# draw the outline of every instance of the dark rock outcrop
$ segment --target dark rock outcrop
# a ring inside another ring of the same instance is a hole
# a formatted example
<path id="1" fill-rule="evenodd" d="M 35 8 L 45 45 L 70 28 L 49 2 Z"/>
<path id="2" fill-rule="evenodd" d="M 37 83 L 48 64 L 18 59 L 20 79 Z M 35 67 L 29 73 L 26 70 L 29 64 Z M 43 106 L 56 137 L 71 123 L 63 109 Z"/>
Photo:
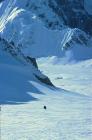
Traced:
<path id="1" fill-rule="evenodd" d="M 59 18 L 61 20 L 62 18 L 65 25 L 70 27 L 72 28 L 76 28 L 80 29 L 84 31 L 88 34 L 92 35 L 92 16 L 88 14 L 84 7 L 84 0 L 56 0 L 52 1 L 54 0 L 49 0 L 49 5 Z"/>
<path id="2" fill-rule="evenodd" d="M 35 74 L 34 74 L 37 79 L 41 82 L 50 86 L 53 86 L 54 88 L 54 86 L 48 77 L 41 77 Z"/>
<path id="3" fill-rule="evenodd" d="M 26 59 L 30 64 L 30 61 L 33 65 L 34 66 L 38 69 L 38 65 L 37 64 L 36 59 L 29 56 L 27 56 Z"/>

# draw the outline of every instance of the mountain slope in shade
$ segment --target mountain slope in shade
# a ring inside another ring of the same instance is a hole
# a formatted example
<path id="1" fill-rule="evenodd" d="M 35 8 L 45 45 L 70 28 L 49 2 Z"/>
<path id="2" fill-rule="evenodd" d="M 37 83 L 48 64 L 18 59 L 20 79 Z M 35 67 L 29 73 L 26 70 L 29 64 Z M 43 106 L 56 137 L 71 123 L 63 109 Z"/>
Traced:
<path id="1" fill-rule="evenodd" d="M 13 47 L 13 45 L 9 44 L 3 39 L 1 39 L 0 42 L 0 104 L 17 104 L 24 103 L 29 101 L 36 100 L 36 98 L 32 97 L 31 94 L 27 94 L 30 92 L 39 93 L 37 94 L 42 94 L 39 90 L 35 89 L 37 88 L 31 85 L 29 81 L 36 81 L 39 83 L 43 83 L 47 86 L 53 86 L 53 85 L 49 79 L 49 78 L 42 74 L 38 68 L 37 64 L 35 59 L 30 57 L 26 57 L 18 50 Z"/>

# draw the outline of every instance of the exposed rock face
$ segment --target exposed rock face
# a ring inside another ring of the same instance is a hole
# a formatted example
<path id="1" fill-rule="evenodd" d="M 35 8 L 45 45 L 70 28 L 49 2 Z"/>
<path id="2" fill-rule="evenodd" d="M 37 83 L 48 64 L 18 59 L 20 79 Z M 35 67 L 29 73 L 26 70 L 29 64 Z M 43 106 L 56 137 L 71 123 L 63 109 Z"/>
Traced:
<path id="1" fill-rule="evenodd" d="M 87 45 L 90 39 L 91 41 L 92 35 L 92 15 L 90 15 L 87 11 L 85 7 L 85 1 L 83 0 L 50 0 L 44 1 L 44 0 L 36 3 L 32 1 L 32 3 L 30 2 L 26 5 L 28 9 L 33 11 L 44 23 L 47 28 L 54 30 L 56 29 L 61 31 L 63 29 L 67 28 L 74 29 L 74 31 L 70 34 L 71 38 L 72 39 L 67 42 L 66 41 L 66 46 L 71 46 L 71 47 L 77 43 L 78 44 L 82 45 L 87 46 Z M 69 36 L 69 34 L 66 35 Z"/>
<path id="2" fill-rule="evenodd" d="M 72 28 L 78 28 L 82 30 L 91 35 L 92 35 L 92 16 L 88 14 L 84 7 L 84 0 L 62 0 L 64 1 L 58 0 L 49 0 L 49 5 L 61 20 L 62 17 L 63 19 L 64 24 Z"/>
<path id="3" fill-rule="evenodd" d="M 0 2 L 4 1 L 5 0 L 0 0 Z"/>
<path id="4" fill-rule="evenodd" d="M 40 77 L 35 74 L 34 74 L 37 79 L 41 82 L 46 84 L 50 86 L 54 86 L 48 77 Z"/>
<path id="5" fill-rule="evenodd" d="M 19 48 L 15 47 L 14 42 L 10 42 L 10 44 L 7 40 L 0 38 L 0 43 L 1 41 L 2 45 L 1 49 L 7 52 L 11 55 L 16 58 L 20 61 L 21 60 L 25 62 L 31 64 L 29 63 L 33 64 L 34 67 L 38 69 L 37 62 L 36 64 L 36 59 L 29 56 L 24 56 L 24 55 Z"/>
<path id="6" fill-rule="evenodd" d="M 38 70 L 38 65 L 37 64 L 36 59 L 29 56 L 27 56 L 26 59 L 28 62 L 33 64 L 33 66 L 35 66 Z"/>
<path id="7" fill-rule="evenodd" d="M 92 17 L 86 10 L 84 6 L 84 0 L 55 0 L 51 0 L 43 1 L 45 0 L 38 2 L 37 0 L 37 3 L 36 3 L 32 1 L 29 1 L 26 5 L 27 8 L 31 10 L 33 10 L 33 12 L 37 12 L 36 14 L 43 20 L 48 27 L 54 29 L 58 27 L 59 29 L 65 26 L 67 26 L 71 28 L 77 28 L 82 30 L 91 35 L 92 35 L 92 29 L 91 31 L 92 21 Z M 44 10 L 47 9 L 48 11 L 49 12 L 46 11 Z M 52 17 L 49 19 L 49 16 Z M 48 17 L 48 13 L 49 13 L 49 15 Z"/>

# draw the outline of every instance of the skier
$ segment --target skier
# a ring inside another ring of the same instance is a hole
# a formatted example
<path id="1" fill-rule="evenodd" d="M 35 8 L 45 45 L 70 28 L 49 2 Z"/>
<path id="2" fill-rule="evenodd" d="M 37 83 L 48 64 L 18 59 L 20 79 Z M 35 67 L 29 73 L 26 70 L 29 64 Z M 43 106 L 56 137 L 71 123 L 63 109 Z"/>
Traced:
<path id="1" fill-rule="evenodd" d="M 45 105 L 44 107 L 45 111 L 47 108 Z"/>

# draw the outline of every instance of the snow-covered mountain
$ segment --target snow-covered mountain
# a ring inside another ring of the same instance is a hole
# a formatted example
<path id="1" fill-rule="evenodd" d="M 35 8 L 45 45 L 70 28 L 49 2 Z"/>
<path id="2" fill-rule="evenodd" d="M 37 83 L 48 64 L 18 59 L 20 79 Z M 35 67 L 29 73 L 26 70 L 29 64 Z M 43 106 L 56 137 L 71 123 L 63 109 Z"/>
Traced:
<path id="1" fill-rule="evenodd" d="M 92 90 L 91 92 L 92 84 L 92 32 L 91 28 L 92 22 L 92 17 L 91 0 L 0 0 L 0 138 L 4 140 L 49 140 L 92 140 Z M 85 61 L 75 63 L 76 60 L 90 59 Z M 46 109 L 43 107 L 46 106 Z M 43 75 L 46 74 L 47 76 Z M 49 77 L 51 80 L 50 82 Z"/>
<path id="2" fill-rule="evenodd" d="M 17 48 L 15 47 L 13 42 L 10 43 L 8 42 L 4 39 L 0 38 L 0 104 L 13 104 L 24 103 L 32 100 L 36 100 L 36 98 L 32 97 L 30 93 L 29 95 L 29 91 L 34 92 L 32 93 L 37 93 L 41 94 L 41 92 L 34 87 L 30 82 L 32 81 L 36 81 L 36 82 L 44 84 L 49 86 L 53 86 L 53 85 L 49 79 L 49 78 L 42 74 L 38 68 L 35 58 L 32 58 L 28 56 L 24 56 L 21 51 Z"/>
<path id="3" fill-rule="evenodd" d="M 15 0 L 4 0 L 2 3 L 1 1 L 0 16 L 1 14 L 0 23 L 1 24 L 0 29 L 2 38 L 3 38 L 8 41 L 11 42 L 13 41 L 16 47 L 20 48 L 20 49 L 24 55 L 29 56 L 36 57 L 36 58 L 44 56 L 52 56 L 54 55 L 60 57 L 64 56 L 67 52 L 67 48 L 72 53 L 75 58 L 75 59 L 85 59 L 92 58 L 92 32 L 91 28 L 92 22 L 92 17 L 89 13 L 85 5 L 86 5 L 84 1 L 75 0 L 66 0 L 62 1 L 56 0 L 46 0 L 48 1 L 42 0 L 43 1 L 35 0 L 37 1 L 31 0 L 19 0 L 21 1 Z M 76 53 L 78 57 L 75 57 L 75 53 Z M 80 58 L 79 57 L 80 55 L 82 57 Z M 85 51 L 86 49 L 86 53 L 84 53 Z"/>
<path id="4" fill-rule="evenodd" d="M 38 58 L 44 56 L 54 56 L 63 58 L 66 57 L 68 61 L 72 59 L 78 59 L 76 60 L 87 59 L 92 58 L 92 34 L 90 26 L 91 26 L 92 22 L 92 17 L 85 6 L 85 3 L 82 1 L 67 0 L 63 1 L 55 0 L 46 0 L 48 1 L 42 0 L 43 1 L 35 0 L 37 1 L 31 0 L 3 0 L 1 1 L 0 2 L 0 57 L 1 61 L 0 68 L 1 66 L 0 73 L 2 78 L 1 79 L 1 83 L 4 76 L 5 75 L 2 76 L 3 69 L 7 75 L 4 77 L 11 77 L 11 73 L 13 73 L 13 75 L 16 75 L 16 72 L 19 73 L 25 70 L 26 71 L 22 73 L 27 73 L 27 67 L 28 69 L 28 73 L 32 73 L 31 74 L 30 78 L 40 81 L 49 85 L 53 85 L 52 84 L 48 78 L 41 73 L 38 69 L 38 67 L 35 58 Z M 3 87 L 3 89 L 5 84 L 3 81 L 3 86 L 1 86 L 1 88 Z M 15 72 L 14 68 L 18 70 L 16 70 Z M 10 83 L 9 87 L 12 84 Z M 11 79 L 12 83 L 13 79 Z M 21 84 L 21 80 L 19 83 Z M 16 67 L 18 64 L 17 69 Z M 12 77 L 15 79 L 17 78 Z M 89 26 L 87 24 L 88 22 Z M 25 67 L 22 66 L 25 65 Z"/>

